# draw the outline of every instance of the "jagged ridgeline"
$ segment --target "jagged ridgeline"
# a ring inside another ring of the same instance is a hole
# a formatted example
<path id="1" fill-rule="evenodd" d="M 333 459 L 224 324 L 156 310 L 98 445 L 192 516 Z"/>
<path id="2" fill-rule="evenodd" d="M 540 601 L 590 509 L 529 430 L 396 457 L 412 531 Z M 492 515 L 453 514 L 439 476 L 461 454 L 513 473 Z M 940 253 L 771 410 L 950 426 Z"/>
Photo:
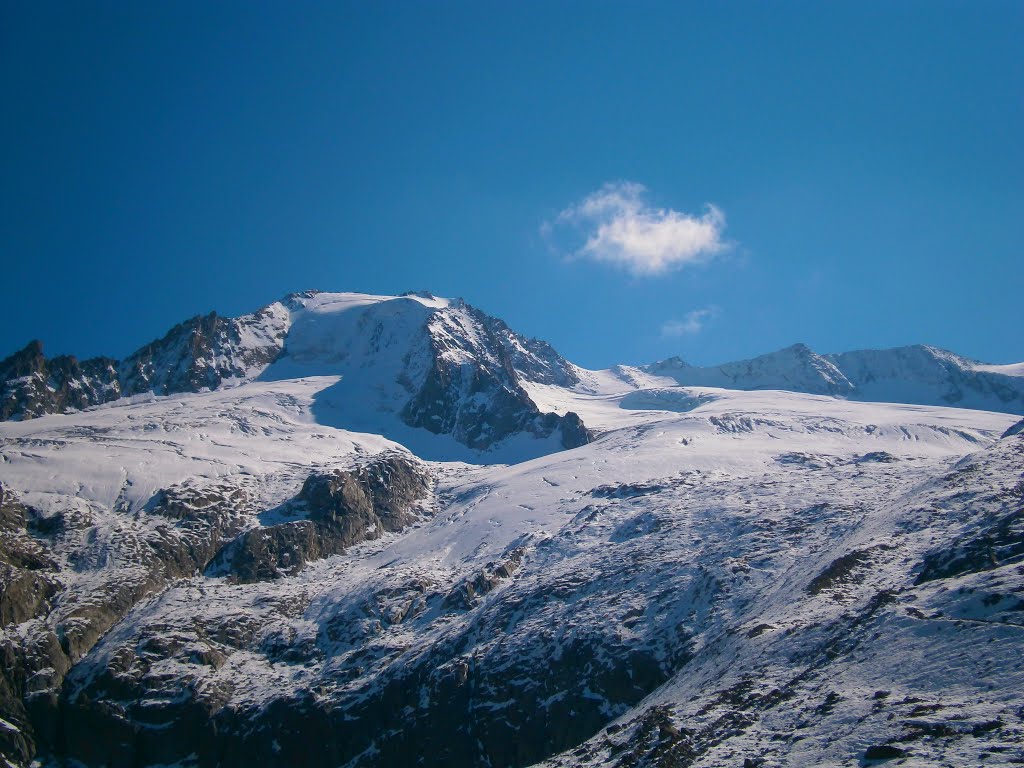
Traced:
<path id="1" fill-rule="evenodd" d="M 139 394 L 167 395 L 211 390 L 263 377 L 287 375 L 269 366 L 286 357 L 321 373 L 349 375 L 369 367 L 388 385 L 400 384 L 403 392 L 384 407 L 398 414 L 405 424 L 452 437 L 466 446 L 483 450 L 520 431 L 543 438 L 557 431 L 564 448 L 586 443 L 589 433 L 575 414 L 541 414 L 523 386 L 531 384 L 570 386 L 580 384 L 579 369 L 564 359 L 548 343 L 516 334 L 505 323 L 461 301 L 450 302 L 423 292 L 393 298 L 309 292 L 288 296 L 249 315 L 227 319 L 214 312 L 185 321 L 121 361 L 104 357 L 80 361 L 66 354 L 47 359 L 38 340 L 0 362 L 0 420 L 25 419 L 86 408 Z M 683 386 L 708 386 L 750 390 L 777 389 L 871 401 L 909 402 L 1024 413 L 1024 379 L 1018 366 L 985 365 L 927 345 L 821 355 L 800 343 L 774 353 L 712 367 L 693 366 L 676 357 L 636 369 L 621 365 L 611 370 L 628 385 L 638 372 L 668 378 Z"/>
<path id="2" fill-rule="evenodd" d="M 165 395 L 201 392 L 256 379 L 314 372 L 350 376 L 378 390 L 389 389 L 388 397 L 372 404 L 396 415 L 407 425 L 446 435 L 473 449 L 485 449 L 520 432 L 543 439 L 554 434 L 564 449 L 587 443 L 591 436 L 576 414 L 541 413 L 522 385 L 527 382 L 568 386 L 577 382 L 575 367 L 560 357 L 548 343 L 518 335 L 502 322 L 461 301 L 449 302 L 424 292 L 394 298 L 308 292 L 290 295 L 251 314 L 229 319 L 213 313 L 185 321 L 121 361 L 103 357 L 82 361 L 67 355 L 47 359 L 38 340 L 0 363 L 0 419 L 24 419 L 85 408 L 141 394 Z M 279 359 L 291 364 L 286 370 L 267 370 Z"/>
<path id="3" fill-rule="evenodd" d="M 308 292 L 292 295 L 248 316 L 194 318 L 122 361 L 46 358 L 36 342 L 4 362 L 0 467 L 0 755 L 12 767 L 100 766 L 435 768 L 702 768 L 881 764 L 993 765 L 1024 764 L 1024 432 L 1021 365 L 984 365 L 928 346 L 821 356 L 801 344 L 751 360 L 702 369 L 674 359 L 648 366 L 586 370 L 463 302 L 422 293 L 393 297 Z"/>

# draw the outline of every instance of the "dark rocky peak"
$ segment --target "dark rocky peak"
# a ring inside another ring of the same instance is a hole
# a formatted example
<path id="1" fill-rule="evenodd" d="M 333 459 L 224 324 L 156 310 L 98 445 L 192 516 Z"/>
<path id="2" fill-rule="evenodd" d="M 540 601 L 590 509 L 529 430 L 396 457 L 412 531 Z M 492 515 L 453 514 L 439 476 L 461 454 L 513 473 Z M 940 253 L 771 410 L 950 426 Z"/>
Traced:
<path id="1" fill-rule="evenodd" d="M 161 339 L 146 345 L 121 363 L 119 372 L 123 393 L 127 395 L 150 392 L 160 395 L 218 388 L 225 380 L 250 378 L 280 356 L 288 326 L 287 311 L 275 311 L 280 305 L 270 305 L 253 314 L 235 318 L 225 318 L 215 312 L 192 318 L 174 327 Z"/>
<path id="2" fill-rule="evenodd" d="M 561 386 L 572 386 L 579 383 L 579 378 L 573 365 L 560 356 L 550 344 L 544 341 L 532 338 L 527 338 L 510 329 L 504 321 L 486 314 L 466 303 L 465 310 L 480 326 L 486 333 L 489 341 L 500 350 L 502 364 L 511 373 L 528 381 Z"/>
<path id="3" fill-rule="evenodd" d="M 516 334 L 507 324 L 460 300 L 449 302 L 423 290 L 392 298 L 308 291 L 292 294 L 249 315 L 231 319 L 213 312 L 184 321 L 120 362 L 105 359 L 78 364 L 72 357 L 46 361 L 37 342 L 3 363 L 4 401 L 2 418 L 24 418 L 99 404 L 125 396 L 152 393 L 162 395 L 210 390 L 254 378 L 285 354 L 289 364 L 275 367 L 270 377 L 286 378 L 308 372 L 340 374 L 347 379 L 346 398 L 364 401 L 373 410 L 375 393 L 387 390 L 390 407 L 406 424 L 438 434 L 449 434 L 472 449 L 485 450 L 519 432 L 546 439 L 558 431 L 557 445 L 572 447 L 589 441 L 589 433 L 577 417 L 541 413 L 524 387 L 527 382 L 569 387 L 579 383 L 578 371 L 546 342 Z"/>
<path id="4" fill-rule="evenodd" d="M 81 409 L 120 397 L 120 389 L 116 374 L 116 361 L 109 358 L 95 358 L 80 362 L 74 356 L 62 355 L 47 359 L 44 354 L 42 343 L 35 339 L 21 350 L 0 362 L 0 420 L 32 418 L 50 413 L 59 413 L 71 409 Z"/>
<path id="5" fill-rule="evenodd" d="M 295 378 L 313 374 L 339 374 L 342 380 L 318 400 L 313 412 L 334 426 L 391 435 L 388 430 L 394 416 L 408 426 L 451 437 L 471 449 L 484 451 L 520 432 L 545 439 L 561 428 L 561 416 L 541 414 L 523 385 L 529 382 L 568 384 L 577 380 L 575 369 L 548 345 L 513 333 L 506 324 L 463 302 L 451 302 L 422 292 L 398 297 L 383 297 L 352 294 L 321 294 L 297 299 L 303 308 L 295 313 L 285 348 L 285 358 L 267 372 L 265 378 Z M 578 444 L 584 433 L 571 422 L 562 434 L 568 444 Z M 401 441 L 402 429 L 394 437 Z"/>
<path id="6" fill-rule="evenodd" d="M 484 450 L 517 433 L 527 433 L 541 439 L 558 432 L 560 447 L 575 447 L 590 441 L 590 434 L 576 415 L 542 414 L 523 386 L 524 381 L 569 384 L 578 380 L 573 368 L 546 343 L 528 340 L 512 331 L 502 322 L 465 304 L 433 312 L 428 322 L 432 360 L 421 385 L 402 410 L 401 417 L 407 424 L 439 434 L 449 434 L 469 448 Z"/>
<path id="7" fill-rule="evenodd" d="M 32 340 L 22 349 L 14 353 L 0 362 L 0 377 L 7 379 L 31 375 L 44 372 L 46 363 L 42 342 L 38 340 Z"/>
<path id="8" fill-rule="evenodd" d="M 81 361 L 65 354 L 47 360 L 40 341 L 32 341 L 23 349 L 0 362 L 0 420 L 33 418 L 41 415 L 91 407 L 126 396 L 150 392 L 161 395 L 217 388 L 227 380 L 252 378 L 280 355 L 290 321 L 289 312 L 280 302 L 238 318 L 225 318 L 214 312 L 188 320 L 174 327 L 162 338 L 145 345 L 123 361 L 102 357 Z"/>

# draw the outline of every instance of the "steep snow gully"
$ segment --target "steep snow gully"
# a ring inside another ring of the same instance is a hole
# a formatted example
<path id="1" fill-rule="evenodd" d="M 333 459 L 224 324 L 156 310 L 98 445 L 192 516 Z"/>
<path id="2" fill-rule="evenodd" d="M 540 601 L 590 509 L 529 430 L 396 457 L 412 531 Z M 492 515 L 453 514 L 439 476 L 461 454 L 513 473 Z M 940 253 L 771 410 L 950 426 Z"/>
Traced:
<path id="1" fill-rule="evenodd" d="M 111 766 L 719 766 L 1012 765 L 1024 759 L 1024 366 L 987 366 L 929 346 L 822 356 L 801 345 L 747 361 L 700 369 L 675 358 L 648 366 L 586 371 L 471 306 L 422 293 L 393 297 L 309 292 L 291 295 L 241 319 L 211 315 L 187 321 L 124 360 L 46 358 L 37 342 L 0 363 L 0 753 L 7 764 Z"/>

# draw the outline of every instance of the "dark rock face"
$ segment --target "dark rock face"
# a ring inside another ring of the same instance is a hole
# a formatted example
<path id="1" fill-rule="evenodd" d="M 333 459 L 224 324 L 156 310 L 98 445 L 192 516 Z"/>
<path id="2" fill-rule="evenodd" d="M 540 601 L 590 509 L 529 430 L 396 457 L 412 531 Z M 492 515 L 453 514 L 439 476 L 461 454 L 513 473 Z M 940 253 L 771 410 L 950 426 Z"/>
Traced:
<path id="1" fill-rule="evenodd" d="M 467 311 L 487 332 L 489 337 L 500 346 L 508 368 L 517 371 L 519 375 L 530 381 L 568 387 L 579 383 L 579 378 L 573 366 L 560 356 L 552 346 L 544 341 L 536 339 L 528 339 L 514 332 L 502 320 L 490 316 L 466 304 Z"/>
<path id="2" fill-rule="evenodd" d="M 853 550 L 836 559 L 810 582 L 807 587 L 808 594 L 815 595 L 832 590 L 844 584 L 855 580 L 857 569 L 863 567 L 871 561 L 869 552 L 861 550 Z"/>
<path id="3" fill-rule="evenodd" d="M 161 395 L 217 388 L 227 379 L 244 377 L 275 360 L 283 348 L 286 326 L 271 305 L 254 314 L 236 318 L 222 318 L 215 313 L 194 318 L 178 325 L 161 339 L 146 345 L 123 361 L 100 357 L 80 362 L 76 358 L 64 355 L 46 359 L 40 341 L 33 341 L 22 350 L 0 362 L 0 420 L 27 419 L 50 413 L 62 413 L 70 409 L 81 409 L 112 401 L 124 396 L 151 392 Z"/>
<path id="4" fill-rule="evenodd" d="M 493 591 L 501 582 L 510 578 L 521 567 L 525 549 L 520 547 L 511 551 L 498 563 L 491 563 L 471 578 L 464 579 L 451 590 L 446 596 L 443 604 L 445 608 L 469 610 L 476 606 L 479 602 L 480 597 Z"/>
<path id="5" fill-rule="evenodd" d="M 230 545 L 212 566 L 216 569 L 226 568 L 238 582 L 245 583 L 280 578 L 298 573 L 308 562 L 341 553 L 360 541 L 377 538 L 384 532 L 398 532 L 416 520 L 412 504 L 428 495 L 430 481 L 429 474 L 409 460 L 396 454 L 378 459 L 351 472 L 338 470 L 327 474 L 314 474 L 307 478 L 297 499 L 308 511 L 308 519 L 252 529 Z"/>
<path id="6" fill-rule="evenodd" d="M 251 370 L 270 364 L 280 355 L 284 338 L 283 326 L 275 342 L 250 347 L 243 342 L 242 334 L 246 327 L 272 318 L 269 306 L 254 315 L 240 318 L 224 318 L 214 312 L 185 321 L 172 329 L 161 339 L 145 346 L 119 364 L 119 375 L 124 395 L 152 392 L 159 395 L 214 389 L 227 379 L 245 377 Z"/>
<path id="7" fill-rule="evenodd" d="M 570 386 L 579 382 L 576 369 L 545 342 L 516 334 L 503 322 L 461 302 L 426 314 L 425 342 L 429 347 L 429 369 L 411 376 L 407 370 L 393 372 L 412 395 L 399 414 L 406 424 L 440 434 L 449 434 L 460 443 L 482 451 L 521 431 L 542 439 L 556 434 L 560 447 L 571 448 L 586 444 L 593 438 L 576 414 L 542 414 L 523 387 L 524 382 Z M 312 298 L 316 292 L 292 295 L 251 315 L 228 319 L 212 313 L 185 321 L 121 361 L 103 358 L 82 362 L 63 356 L 47 360 L 38 341 L 0 363 L 0 420 L 28 418 L 98 405 L 124 397 L 148 393 L 163 395 L 216 389 L 228 381 L 250 379 L 285 353 L 285 339 L 291 322 L 289 313 L 304 311 L 302 300 Z"/>
<path id="8" fill-rule="evenodd" d="M 14 494 L 0 484 L 0 628 L 18 624 L 49 611 L 49 602 L 60 588 L 52 576 L 58 569 L 56 563 L 49 557 L 43 544 L 29 534 L 28 527 L 30 511 L 18 501 Z"/>
<path id="9" fill-rule="evenodd" d="M 90 520 L 81 521 L 82 530 L 69 530 L 61 518 L 44 518 L 18 501 L 13 493 L 0 485 L 0 629 L 18 625 L 18 632 L 3 634 L 0 649 L 4 661 L 0 684 L 0 717 L 13 724 L 18 731 L 0 729 L 0 754 L 20 764 L 28 764 L 40 744 L 55 746 L 61 726 L 60 692 L 69 669 L 92 649 L 100 638 L 145 598 L 165 588 L 172 580 L 198 574 L 223 544 L 241 530 L 248 501 L 243 490 L 229 487 L 197 488 L 186 485 L 161 491 L 153 500 L 147 513 L 168 522 L 154 526 L 124 524 L 113 541 L 94 540 Z M 56 536 L 68 537 L 69 565 L 77 572 L 87 572 L 104 563 L 116 566 L 110 578 L 91 580 L 71 591 L 61 580 L 59 567 L 51 553 L 49 539 Z"/>
<path id="10" fill-rule="evenodd" d="M 1018 502 L 1019 507 L 992 520 L 985 521 L 981 526 L 947 546 L 931 552 L 925 559 L 916 583 L 921 584 L 929 581 L 994 569 L 1005 563 L 1014 561 L 1024 555 L 1024 484 L 1022 482 Z"/>
<path id="11" fill-rule="evenodd" d="M 553 414 L 541 414 L 537 407 L 517 382 L 504 383 L 492 372 L 474 363 L 449 364 L 439 358 L 430 372 L 422 388 L 407 404 L 401 414 L 407 424 L 438 434 L 450 434 L 458 441 L 472 448 L 485 450 L 503 439 L 520 432 L 527 432 L 537 437 L 546 437 L 559 430 L 566 418 Z M 578 417 L 573 413 L 567 420 L 567 430 L 562 432 L 562 442 L 567 448 L 589 443 L 589 436 Z"/>
<path id="12" fill-rule="evenodd" d="M 57 574 L 58 568 L 43 544 L 29 533 L 28 525 L 32 512 L 18 501 L 14 494 L 0 484 L 0 629 L 14 626 L 47 614 L 61 587 Z M 11 724 L 11 728 L 0 728 L 0 755 L 26 764 L 35 752 L 35 736 L 25 699 L 29 692 L 26 688 L 27 678 L 40 667 L 38 652 L 31 657 L 10 638 L 5 634 L 0 642 L 0 717 Z M 43 661 L 49 655 L 43 652 Z"/>
<path id="13" fill-rule="evenodd" d="M 372 766 L 417 765 L 432 767 L 471 765 L 526 766 L 583 742 L 615 714 L 624 711 L 667 680 L 691 658 L 686 634 L 673 635 L 654 647 L 632 644 L 612 624 L 568 640 L 553 630 L 525 639 L 506 630 L 524 615 L 554 602 L 579 598 L 594 588 L 589 582 L 553 595 L 547 589 L 529 590 L 507 603 L 487 600 L 491 593 L 515 579 L 522 568 L 524 553 L 516 549 L 457 587 L 450 600 L 431 590 L 431 583 L 411 582 L 401 596 L 392 588 L 382 598 L 410 597 L 410 609 L 381 613 L 380 622 L 421 627 L 440 613 L 450 619 L 468 618 L 461 631 L 434 644 L 415 645 L 399 655 L 379 655 L 371 636 L 360 642 L 355 657 L 341 660 L 325 683 L 284 696 L 272 697 L 259 707 L 244 704 L 245 692 L 226 683 L 210 684 L 204 668 L 220 668 L 235 651 L 299 669 L 321 659 L 330 644 L 360 632 L 350 614 L 337 615 L 317 635 L 282 648 L 267 640 L 260 623 L 248 631 L 230 632 L 221 626 L 193 623 L 187 634 L 171 632 L 155 617 L 152 626 L 122 640 L 103 669 L 92 668 L 70 676 L 65 703 L 67 753 L 89 765 L 171 763 L 193 753 L 199 766 L 302 765 L 330 767 L 353 762 Z M 186 679 L 170 679 L 158 670 L 168 659 L 182 665 Z M 373 667 L 384 670 L 374 681 L 359 679 Z"/>
<path id="14" fill-rule="evenodd" d="M 569 412 L 559 418 L 557 427 L 561 434 L 560 441 L 563 448 L 569 449 L 588 444 L 594 439 L 593 433 L 587 428 L 581 418 L 574 412 Z"/>
<path id="15" fill-rule="evenodd" d="M 455 315 L 438 312 L 428 324 L 433 363 L 422 386 L 403 408 L 401 415 L 406 424 L 440 434 L 450 434 L 458 441 L 472 448 L 483 450 L 512 435 L 523 432 L 542 438 L 559 432 L 561 447 L 570 448 L 589 443 L 592 437 L 575 412 L 561 416 L 552 413 L 542 414 L 521 384 L 523 380 L 568 385 L 578 382 L 574 369 L 545 343 L 526 339 L 513 332 L 503 323 L 467 305 L 458 308 L 464 310 L 476 332 L 468 335 Z M 475 344 L 469 341 L 474 335 L 478 340 Z"/>
<path id="16" fill-rule="evenodd" d="M 249 500 L 243 488 L 228 486 L 180 486 L 160 491 L 145 509 L 150 522 L 165 518 L 168 523 L 144 526 L 138 533 L 124 536 L 123 547 L 136 552 L 146 548 L 136 559 L 147 566 L 136 578 L 116 578 L 72 605 L 55 652 L 67 659 L 57 685 L 58 691 L 72 660 L 80 659 L 109 628 L 144 597 L 166 586 L 172 579 L 197 573 L 220 552 L 216 565 L 227 566 L 237 583 L 284 577 L 299 570 L 307 561 L 343 551 L 354 544 L 387 531 L 399 531 L 419 518 L 413 506 L 430 492 L 431 476 L 420 464 L 400 455 L 390 453 L 348 471 L 313 473 L 291 503 L 309 516 L 304 520 L 247 531 L 225 546 L 243 523 Z M 73 754 L 91 764 L 147 764 L 179 760 L 182 746 L 220 764 L 225 750 L 236 750 L 238 758 L 266 763 L 266 727 L 289 749 L 289 759 L 312 750 L 311 765 L 332 753 L 308 738 L 332 722 L 327 711 L 311 709 L 313 698 L 306 702 L 277 701 L 261 713 L 226 707 L 232 690 L 187 689 L 183 699 L 180 680 L 154 670 L 152 664 L 181 655 L 186 663 L 219 669 L 236 649 L 256 650 L 279 663 L 303 663 L 319 654 L 316 644 L 268 636 L 259 619 L 248 616 L 237 625 L 193 626 L 196 638 L 155 630 L 130 651 L 118 652 L 106 667 L 102 693 L 92 690 L 63 702 L 53 693 L 50 707 L 37 718 L 54 724 L 45 743 L 54 749 L 57 729 Z M 310 717 L 293 722 L 300 742 L 292 743 L 279 726 L 304 712 Z M 273 718 L 257 728 L 257 737 L 245 736 L 252 723 L 264 716 Z M 113 701 L 123 696 L 132 701 L 130 717 Z M 24 762 L 35 750 L 31 745 L 16 756 Z M 12 705 L 20 705 L 19 691 L 11 692 Z M 74 689 L 83 683 L 72 676 L 67 683 Z M 24 714 L 19 723 L 33 719 Z"/>
<path id="17" fill-rule="evenodd" d="M 1004 438 L 1024 433 L 1024 418 L 1022 420 L 1013 425 L 1004 432 L 1002 436 Z"/>
<path id="18" fill-rule="evenodd" d="M 1024 479 L 1005 489 L 996 496 L 1002 509 L 995 514 L 970 517 L 961 535 L 928 553 L 925 557 L 915 584 L 987 571 L 1018 561 L 1024 554 Z M 965 463 L 943 478 L 943 483 L 955 492 L 969 483 L 978 481 L 978 468 L 971 463 Z M 1019 465 L 1024 467 L 1024 432 L 1001 439 L 997 447 Z"/>
<path id="19" fill-rule="evenodd" d="M 872 745 L 867 748 L 864 753 L 864 759 L 869 761 L 882 760 L 887 760 L 904 757 L 908 754 L 904 749 L 890 745 Z"/>
<path id="20" fill-rule="evenodd" d="M 0 420 L 37 417 L 49 413 L 57 413 L 72 409 L 80 409 L 116 399 L 121 395 L 116 369 L 116 361 L 108 358 L 97 358 L 80 362 L 72 356 L 58 356 L 48 360 L 44 356 L 41 343 L 33 340 L 25 348 L 0 362 Z"/>

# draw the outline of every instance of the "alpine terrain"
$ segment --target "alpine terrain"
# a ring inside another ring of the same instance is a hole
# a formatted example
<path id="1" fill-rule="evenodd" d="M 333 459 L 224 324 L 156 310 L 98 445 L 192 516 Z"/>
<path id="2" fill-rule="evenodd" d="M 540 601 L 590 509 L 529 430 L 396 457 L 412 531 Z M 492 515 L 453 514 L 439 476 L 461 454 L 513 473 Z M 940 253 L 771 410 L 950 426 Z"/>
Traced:
<path id="1" fill-rule="evenodd" d="M 703 369 L 678 360 L 589 371 L 463 301 L 418 292 L 396 297 L 308 292 L 290 295 L 244 317 L 204 316 L 185 321 L 123 360 L 47 357 L 38 341 L 0 362 L 0 750 L 7 766 L 490 766 L 908 766 L 1024 765 L 1024 365 L 986 365 L 928 346 L 820 355 L 802 344 L 750 360 Z"/>

